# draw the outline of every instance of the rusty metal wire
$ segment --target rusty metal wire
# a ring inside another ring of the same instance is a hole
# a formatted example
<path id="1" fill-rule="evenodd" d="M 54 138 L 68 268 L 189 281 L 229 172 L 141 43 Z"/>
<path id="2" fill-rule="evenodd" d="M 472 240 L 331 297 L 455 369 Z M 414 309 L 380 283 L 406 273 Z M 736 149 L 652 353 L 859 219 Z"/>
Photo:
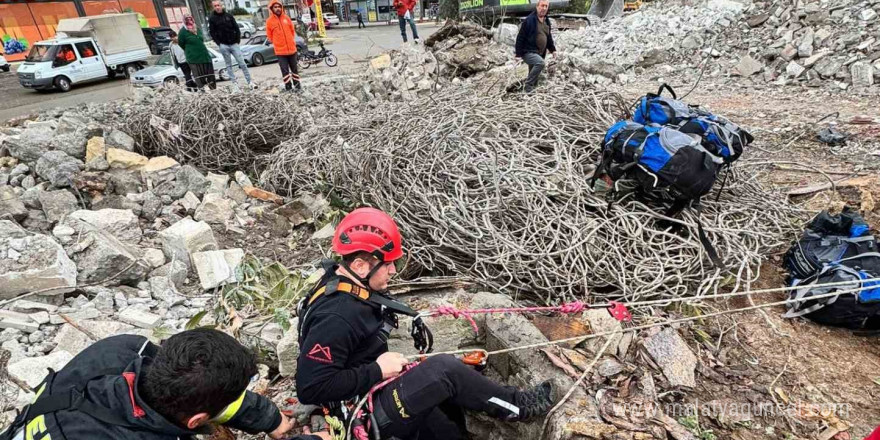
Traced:
<path id="1" fill-rule="evenodd" d="M 598 139 L 627 106 L 617 94 L 576 88 L 569 83 L 553 82 L 532 95 L 485 95 L 466 85 L 443 89 L 430 96 L 405 103 L 378 102 L 369 112 L 322 119 L 293 140 L 283 143 L 269 158 L 262 180 L 279 191 L 320 190 L 353 200 L 355 205 L 371 205 L 392 213 L 400 224 L 408 250 L 422 267 L 438 272 L 467 274 L 496 289 L 521 292 L 547 303 L 579 299 L 588 294 L 598 298 L 635 300 L 716 293 L 723 284 L 738 287 L 752 279 L 757 271 L 745 269 L 759 265 L 771 250 L 785 244 L 795 230 L 800 214 L 742 174 L 733 172 L 718 200 L 704 200 L 701 213 L 687 209 L 678 219 L 665 219 L 662 206 L 653 206 L 628 195 L 610 205 L 604 195 L 591 189 L 590 178 L 599 153 Z M 710 266 L 696 234 L 697 215 L 731 271 L 723 272 Z M 344 132 L 329 129 L 356 120 L 360 129 Z M 667 223 L 682 223 L 682 231 L 674 232 Z"/>

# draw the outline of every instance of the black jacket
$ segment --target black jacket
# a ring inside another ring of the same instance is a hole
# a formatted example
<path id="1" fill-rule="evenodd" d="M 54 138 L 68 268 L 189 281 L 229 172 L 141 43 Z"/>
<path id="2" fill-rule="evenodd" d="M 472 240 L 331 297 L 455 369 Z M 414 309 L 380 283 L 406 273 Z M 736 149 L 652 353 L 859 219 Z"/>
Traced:
<path id="1" fill-rule="evenodd" d="M 31 413 L 28 406 L 22 412 L 21 418 L 28 431 L 47 435 L 34 435 L 37 439 L 70 440 L 183 440 L 202 433 L 184 429 L 168 421 L 142 400 L 138 388 L 139 379 L 144 368 L 148 366 L 158 347 L 142 336 L 120 335 L 98 341 L 73 358 L 65 367 L 54 375 L 50 374 L 38 388 L 35 406 L 39 406 L 41 401 L 58 402 L 71 395 L 69 389 L 76 388 L 83 390 L 83 403 L 80 410 L 60 410 L 40 415 Z M 249 433 L 270 432 L 277 428 L 281 421 L 280 413 L 276 406 L 266 398 L 247 391 L 242 405 L 226 425 Z M 12 438 L 17 432 L 0 433 L 0 439 Z M 315 440 L 317 436 L 300 436 L 299 440 Z M 81 409 L 88 405 L 98 410 Z M 113 423 L 106 423 L 107 418 L 115 419 Z"/>
<path id="2" fill-rule="evenodd" d="M 515 47 L 515 53 L 517 57 L 521 57 L 530 52 L 538 53 L 536 38 L 538 30 L 538 19 L 537 12 L 532 12 L 524 21 L 520 27 L 516 40 Z M 555 54 L 556 50 L 552 35 L 552 26 L 549 18 L 545 17 L 545 21 L 547 24 L 549 31 L 546 48 L 548 52 Z M 543 53 L 538 55 L 544 56 Z"/>
<path id="3" fill-rule="evenodd" d="M 209 30 L 211 38 L 218 44 L 224 44 L 228 45 L 239 44 L 241 39 L 241 32 L 235 19 L 229 12 L 224 11 L 221 15 L 213 11 L 209 17 Z"/>
<path id="4" fill-rule="evenodd" d="M 297 396 L 302 403 L 318 405 L 347 400 L 366 393 L 373 386 L 382 380 L 381 369 L 375 361 L 380 355 L 388 351 L 387 338 L 382 332 L 384 318 L 379 307 L 343 292 L 321 295 L 309 308 L 303 317 L 300 350 L 296 375 Z M 318 286 L 325 285 L 333 275 L 328 275 Z M 339 278 L 341 282 L 352 283 L 347 278 Z"/>

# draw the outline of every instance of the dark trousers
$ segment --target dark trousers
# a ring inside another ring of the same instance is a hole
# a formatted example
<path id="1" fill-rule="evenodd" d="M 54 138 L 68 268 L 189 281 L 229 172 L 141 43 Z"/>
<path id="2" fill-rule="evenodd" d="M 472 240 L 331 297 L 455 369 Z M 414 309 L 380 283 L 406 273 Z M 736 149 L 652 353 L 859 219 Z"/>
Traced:
<path id="1" fill-rule="evenodd" d="M 399 25 L 403 41 L 403 42 L 407 42 L 406 23 L 408 22 L 412 31 L 413 37 L 417 41 L 419 38 L 417 30 L 416 25 L 413 18 L 406 19 L 406 18 L 402 16 L 398 16 L 399 21 Z"/>
<path id="2" fill-rule="evenodd" d="M 180 63 L 178 65 L 183 73 L 185 78 L 185 83 L 188 91 L 197 91 L 197 86 L 193 79 L 191 68 L 188 63 Z"/>
<path id="3" fill-rule="evenodd" d="M 290 91 L 295 84 L 297 89 L 302 89 L 298 75 L 297 54 L 292 55 L 278 55 L 279 64 L 282 74 L 282 78 L 286 89 Z"/>
<path id="4" fill-rule="evenodd" d="M 196 64 L 191 63 L 190 66 L 194 80 L 199 89 L 203 89 L 206 84 L 212 90 L 216 89 L 216 81 L 214 69 L 212 63 Z"/>
<path id="5" fill-rule="evenodd" d="M 397 437 L 403 439 L 413 438 L 454 440 L 467 438 L 463 409 L 480 411 L 494 417 L 504 419 L 513 414 L 516 389 L 496 384 L 459 360 L 450 355 L 439 355 L 428 359 L 376 393 L 374 397 L 376 416 L 379 423 L 382 438 Z"/>
<path id="6" fill-rule="evenodd" d="M 366 27 L 364 21 L 363 23 L 363 19 L 360 17 L 358 17 L 358 27 L 359 29 L 363 27 L 364 28 Z"/>

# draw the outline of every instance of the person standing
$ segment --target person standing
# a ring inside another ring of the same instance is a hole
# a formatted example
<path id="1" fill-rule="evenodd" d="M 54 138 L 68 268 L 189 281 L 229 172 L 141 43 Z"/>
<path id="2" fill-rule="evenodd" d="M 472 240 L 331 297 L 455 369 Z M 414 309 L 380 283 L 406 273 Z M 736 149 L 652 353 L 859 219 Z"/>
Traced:
<path id="1" fill-rule="evenodd" d="M 358 24 L 358 29 L 365 28 L 366 28 L 366 26 L 363 20 L 363 18 L 362 14 L 360 10 L 357 10 L 357 15 L 356 13 Z"/>
<path id="2" fill-rule="evenodd" d="M 194 81 L 199 89 L 203 90 L 206 83 L 212 90 L 216 89 L 216 80 L 211 55 L 204 43 L 203 32 L 196 28 L 195 21 L 191 15 L 184 16 L 184 26 L 178 34 L 178 43 L 184 50 L 186 59 L 191 69 Z"/>
<path id="3" fill-rule="evenodd" d="M 394 0 L 393 5 L 396 10 L 398 16 L 399 24 L 404 44 L 407 42 L 406 23 L 408 22 L 412 31 L 414 41 L 418 44 L 419 38 L 415 22 L 414 21 L 414 12 L 415 0 Z"/>
<path id="4" fill-rule="evenodd" d="M 218 46 L 226 64 L 226 69 L 230 79 L 234 84 L 236 80 L 232 63 L 233 56 L 242 72 L 248 85 L 251 85 L 251 75 L 242 55 L 240 47 L 241 31 L 233 15 L 226 11 L 223 3 L 219 0 L 213 0 L 212 5 L 213 11 L 209 18 L 209 28 L 210 36 Z"/>
<path id="5" fill-rule="evenodd" d="M 188 91 L 196 91 L 197 89 L 195 82 L 193 80 L 191 69 L 186 59 L 185 52 L 178 44 L 178 34 L 172 30 L 170 33 L 171 38 L 170 53 L 173 65 L 184 73 L 186 87 Z"/>
<path id="6" fill-rule="evenodd" d="M 549 0 L 539 0 L 535 11 L 530 14 L 521 25 L 516 39 L 515 50 L 516 57 L 523 59 L 530 68 L 525 87 L 527 93 L 533 91 L 538 82 L 539 76 L 545 65 L 544 60 L 548 51 L 555 57 L 556 50 L 552 35 L 551 23 L 547 16 L 549 8 Z"/>
<path id="7" fill-rule="evenodd" d="M 293 21 L 287 16 L 281 3 L 279 0 L 271 0 L 269 7 L 271 13 L 266 23 L 266 29 L 267 37 L 273 45 L 278 60 L 286 90 L 291 91 L 294 85 L 297 90 L 301 90 L 300 80 L 298 74 L 296 36 L 295 29 Z"/>

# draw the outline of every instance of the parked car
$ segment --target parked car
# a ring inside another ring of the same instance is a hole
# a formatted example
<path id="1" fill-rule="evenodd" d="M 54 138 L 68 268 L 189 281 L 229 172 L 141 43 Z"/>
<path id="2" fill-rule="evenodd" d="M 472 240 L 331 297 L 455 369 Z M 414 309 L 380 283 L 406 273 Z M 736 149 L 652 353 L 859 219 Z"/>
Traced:
<path id="1" fill-rule="evenodd" d="M 256 33 L 256 29 L 253 24 L 245 21 L 237 21 L 238 26 L 241 31 L 241 36 L 246 39 L 251 37 Z"/>
<path id="2" fill-rule="evenodd" d="M 278 61 L 274 52 L 274 48 L 272 44 L 268 39 L 265 34 L 257 34 L 241 46 L 242 55 L 248 65 L 253 66 L 259 66 L 267 62 Z M 299 35 L 295 35 L 295 40 L 298 48 L 306 47 L 306 42 L 304 38 Z"/>
<path id="3" fill-rule="evenodd" d="M 166 51 L 170 45 L 171 41 L 171 35 L 170 37 L 171 28 L 167 27 L 155 27 L 153 28 L 142 28 L 143 35 L 149 47 L 151 54 L 158 55 Z"/>
<path id="4" fill-rule="evenodd" d="M 131 85 L 139 87 L 157 87 L 172 84 L 183 83 L 185 79 L 183 72 L 174 66 L 169 52 L 167 52 L 160 57 L 155 65 L 149 67 L 139 71 L 131 77 Z M 209 48 L 215 72 L 220 80 L 229 80 L 226 70 L 226 65 L 221 54 L 213 48 Z M 232 65 L 237 66 L 234 60 Z"/>
<path id="5" fill-rule="evenodd" d="M 336 15 L 331 13 L 326 13 L 328 14 L 322 14 L 325 19 L 332 25 L 334 26 L 338 26 L 340 24 L 340 20 L 339 19 Z"/>
<path id="6" fill-rule="evenodd" d="M 314 20 L 309 23 L 309 31 L 313 31 L 317 30 L 317 24 Z M 332 27 L 332 25 L 325 16 L 324 18 L 324 23 L 325 29 L 328 28 Z"/>
<path id="7" fill-rule="evenodd" d="M 1 55 L 0 56 L 0 69 L 4 72 L 9 72 L 10 70 L 10 65 L 5 58 Z"/>

